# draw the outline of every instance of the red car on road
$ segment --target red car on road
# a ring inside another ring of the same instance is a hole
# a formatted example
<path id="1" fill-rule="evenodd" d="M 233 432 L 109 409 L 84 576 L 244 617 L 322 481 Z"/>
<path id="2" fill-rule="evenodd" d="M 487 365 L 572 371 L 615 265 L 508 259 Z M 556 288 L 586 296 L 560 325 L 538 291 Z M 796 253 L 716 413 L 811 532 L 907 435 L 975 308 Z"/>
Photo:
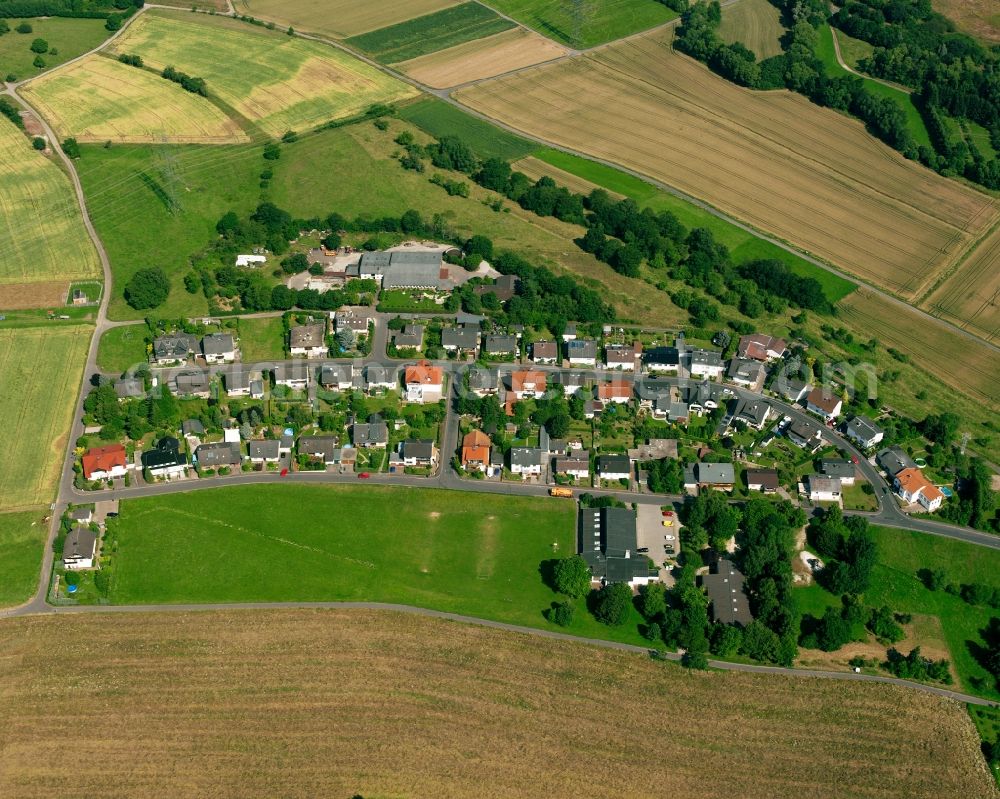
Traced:
<path id="1" fill-rule="evenodd" d="M 281 470 L 280 475 L 282 477 L 286 477 L 288 474 L 288 469 L 286 468 Z"/>
<path id="2" fill-rule="evenodd" d="M 358 475 L 359 479 L 366 479 L 370 478 L 371 474 L 367 472 L 363 472 Z"/>
<path id="3" fill-rule="evenodd" d="M 674 516 L 674 512 L 670 510 L 666 510 L 661 512 L 663 517 L 667 517 L 669 518 Z"/>

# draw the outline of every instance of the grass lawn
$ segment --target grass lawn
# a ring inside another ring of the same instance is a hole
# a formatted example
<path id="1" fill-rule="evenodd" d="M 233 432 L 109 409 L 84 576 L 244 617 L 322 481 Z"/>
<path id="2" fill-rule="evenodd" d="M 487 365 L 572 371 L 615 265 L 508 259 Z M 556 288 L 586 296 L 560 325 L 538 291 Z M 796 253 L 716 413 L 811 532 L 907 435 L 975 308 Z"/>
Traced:
<path id="1" fill-rule="evenodd" d="M 540 147 L 536 143 L 500 129 L 436 98 L 427 98 L 400 108 L 399 114 L 401 118 L 412 123 L 432 136 L 454 135 L 464 141 L 483 159 L 494 157 L 515 160 L 535 151 Z"/>
<path id="2" fill-rule="evenodd" d="M 997 612 L 988 608 L 972 606 L 944 591 L 932 592 L 916 577 L 920 568 L 944 569 L 949 582 L 957 584 L 978 582 L 1000 587 L 1000 552 L 936 536 L 892 528 L 872 527 L 878 546 L 878 564 L 873 573 L 871 586 L 864 596 L 865 604 L 871 606 L 887 605 L 895 612 L 938 617 L 944 634 L 943 648 L 947 648 L 964 690 L 992 698 L 1000 696 L 993 688 L 993 681 L 970 653 L 970 645 L 981 643 L 980 631 Z M 839 599 L 817 585 L 796 589 L 799 606 L 803 612 L 819 616 L 827 606 L 839 606 Z"/>
<path id="3" fill-rule="evenodd" d="M 864 491 L 863 487 L 869 484 L 859 478 L 854 485 L 844 486 L 842 490 L 844 503 L 845 508 L 856 510 L 877 510 L 878 506 L 877 499 L 874 493 L 869 494 Z"/>
<path id="4" fill-rule="evenodd" d="M 573 554 L 575 539 L 574 504 L 548 499 L 483 495 L 471 503 L 467 494 L 427 489 L 266 485 L 192 492 L 123 502 L 118 527 L 119 550 L 111 597 L 115 603 L 218 602 L 305 600 L 362 600 L 403 603 L 533 626 L 549 626 L 540 613 L 557 597 L 542 581 L 538 568 L 543 560 Z M 570 633 L 638 642 L 638 614 L 620 629 L 600 625 L 581 609 Z M 169 555 L 162 546 L 165 534 L 170 540 Z"/>
<path id="5" fill-rule="evenodd" d="M 346 40 L 348 44 L 381 61 L 388 63 L 396 63 L 495 34 L 514 28 L 514 23 L 498 15 L 491 9 L 477 2 L 469 2 L 362 34 Z"/>
<path id="6" fill-rule="evenodd" d="M 273 318 L 241 319 L 239 323 L 239 336 L 243 363 L 252 363 L 262 361 L 282 360 L 286 357 L 284 346 L 284 330 L 282 317 L 278 316 Z"/>
<path id="7" fill-rule="evenodd" d="M 989 131 L 978 123 L 968 120 L 964 123 L 967 127 L 967 131 L 966 139 L 975 145 L 982 154 L 985 159 L 990 160 L 999 156 L 992 144 L 992 140 Z"/>
<path id="8" fill-rule="evenodd" d="M 926 126 L 911 96 L 905 91 L 891 87 L 870 78 L 862 78 L 865 88 L 874 96 L 891 99 L 899 104 L 904 112 L 910 132 L 918 146 L 923 145 L 933 149 Z M 816 55 L 823 64 L 825 72 L 830 77 L 842 77 L 848 74 L 840 65 L 836 58 L 832 35 L 837 35 L 829 25 L 823 25 L 817 31 Z M 842 52 L 845 62 L 849 63 L 847 55 Z"/>
<path id="9" fill-rule="evenodd" d="M 736 262 L 758 259 L 776 259 L 786 264 L 797 274 L 814 278 L 822 284 L 825 293 L 833 304 L 855 290 L 855 284 L 828 271 L 820 268 L 776 245 L 766 241 L 696 206 L 659 189 L 643 180 L 615 169 L 578 156 L 551 149 L 542 149 L 534 154 L 537 158 L 557 168 L 573 174 L 610 191 L 630 197 L 642 207 L 670 211 L 689 229 L 701 227 L 711 230 L 717 240 L 729 248 Z"/>
<path id="10" fill-rule="evenodd" d="M 12 606 L 27 600 L 37 588 L 42 553 L 48 530 L 48 524 L 41 522 L 42 512 L 21 512 L 17 513 L 0 513 L 0 560 L 3 564 L 3 578 L 0 582 L 0 606 Z"/>
<path id="11" fill-rule="evenodd" d="M 489 0 L 493 6 L 543 35 L 574 47 L 585 48 L 623 37 L 664 23 L 677 17 L 677 13 L 655 0 L 594 0 L 585 4 L 567 3 L 562 0 Z M 573 13 L 579 4 L 580 10 Z"/>
<path id="12" fill-rule="evenodd" d="M 67 61 L 95 48 L 110 35 L 103 19 L 52 18 L 6 19 L 10 31 L 0 37 L 0 78 L 12 74 L 20 80 L 24 80 Z M 33 63 L 38 54 L 31 50 L 32 43 L 40 37 L 49 44 L 49 52 L 40 55 L 45 63 L 45 67 L 35 67 Z M 15 29 L 24 22 L 31 24 L 32 32 L 27 34 L 18 33 Z M 56 50 L 57 54 L 51 53 L 52 48 Z"/>
<path id="13" fill-rule="evenodd" d="M 146 325 L 139 324 L 112 328 L 102 335 L 98 345 L 97 362 L 99 368 L 103 371 L 121 373 L 138 364 L 148 362 L 147 351 L 147 343 L 148 329 Z"/>
<path id="14" fill-rule="evenodd" d="M 842 31 L 837 30 L 836 34 L 840 47 L 841 54 L 846 64 L 855 69 L 858 69 L 858 64 L 860 60 L 871 56 L 874 50 L 874 46 L 863 40 L 852 38 Z"/>

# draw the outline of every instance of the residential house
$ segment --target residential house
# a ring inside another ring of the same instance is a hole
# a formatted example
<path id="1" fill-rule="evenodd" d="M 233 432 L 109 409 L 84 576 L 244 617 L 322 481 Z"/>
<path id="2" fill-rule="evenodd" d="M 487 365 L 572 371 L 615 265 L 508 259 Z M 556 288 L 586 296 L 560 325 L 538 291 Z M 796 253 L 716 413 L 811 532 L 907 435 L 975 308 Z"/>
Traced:
<path id="1" fill-rule="evenodd" d="M 78 507 L 69 512 L 69 517 L 71 521 L 79 525 L 89 525 L 93 518 L 93 510 L 89 507 Z"/>
<path id="2" fill-rule="evenodd" d="M 480 296 L 491 293 L 496 295 L 497 299 L 501 302 L 505 302 L 511 299 L 515 295 L 517 286 L 520 281 L 518 277 L 512 274 L 500 275 L 492 284 L 483 284 L 475 287 L 474 292 Z"/>
<path id="3" fill-rule="evenodd" d="M 917 501 L 927 512 L 935 512 L 943 502 L 944 496 L 940 490 L 926 479 L 920 469 L 913 467 L 902 470 L 894 476 L 894 484 L 896 492 L 904 501 L 912 503 Z"/>
<path id="4" fill-rule="evenodd" d="M 813 451 L 822 444 L 822 429 L 817 425 L 806 420 L 793 419 L 784 432 L 792 443 L 801 448 Z"/>
<path id="5" fill-rule="evenodd" d="M 526 369 L 511 372 L 511 391 L 518 400 L 543 397 L 547 388 L 547 373 L 536 370 Z"/>
<path id="6" fill-rule="evenodd" d="M 725 624 L 733 624 L 743 626 L 749 625 L 753 618 L 744 588 L 744 575 L 728 560 L 720 559 L 709 573 L 701 578 L 703 586 L 710 600 L 713 620 Z"/>
<path id="7" fill-rule="evenodd" d="M 711 383 L 706 379 L 694 385 L 687 385 L 679 389 L 681 400 L 687 404 L 691 412 L 700 415 L 720 407 L 732 393 L 730 389 Z"/>
<path id="8" fill-rule="evenodd" d="M 393 343 L 397 349 L 404 349 L 422 351 L 424 346 L 423 341 L 425 329 L 425 325 L 419 324 L 407 324 L 401 331 L 397 331 L 393 339 Z"/>
<path id="9" fill-rule="evenodd" d="M 820 472 L 824 477 L 839 479 L 842 485 L 847 486 L 854 485 L 856 477 L 856 471 L 855 466 L 852 461 L 843 459 L 834 459 L 830 458 L 820 460 Z"/>
<path id="10" fill-rule="evenodd" d="M 455 352 L 459 354 L 475 356 L 478 352 L 480 339 L 480 331 L 478 326 L 463 325 L 442 330 L 441 336 L 443 349 L 447 352 Z"/>
<path id="11" fill-rule="evenodd" d="M 854 416 L 844 427 L 845 434 L 861 448 L 866 450 L 872 448 L 884 439 L 884 431 L 870 420 L 862 416 Z"/>
<path id="12" fill-rule="evenodd" d="M 399 389 L 399 383 L 398 372 L 394 367 L 390 367 L 378 365 L 369 365 L 365 367 L 364 375 L 365 379 L 365 390 L 370 395 L 374 395 L 386 391 Z"/>
<path id="13" fill-rule="evenodd" d="M 571 366 L 587 366 L 592 367 L 596 366 L 597 352 L 597 342 L 591 339 L 581 339 L 577 338 L 566 343 L 566 351 L 567 357 Z"/>
<path id="14" fill-rule="evenodd" d="M 827 421 L 832 421 L 840 415 L 842 408 L 842 399 L 836 396 L 827 387 L 817 386 L 810 391 L 806 399 L 807 410 L 821 417 Z"/>
<path id="15" fill-rule="evenodd" d="M 564 343 L 577 339 L 577 324 L 574 322 L 568 322 L 565 327 L 561 337 Z"/>
<path id="16" fill-rule="evenodd" d="M 88 480 L 105 480 L 126 476 L 128 469 L 127 454 L 124 446 L 120 444 L 111 444 L 106 446 L 91 448 L 82 455 L 82 467 L 84 477 Z"/>
<path id="17" fill-rule="evenodd" d="M 400 445 L 400 455 L 405 466 L 409 467 L 432 468 L 438 463 L 438 450 L 433 440 L 407 440 Z"/>
<path id="18" fill-rule="evenodd" d="M 295 440 L 293 435 L 287 432 L 282 434 L 278 440 L 279 442 L 279 454 L 283 456 L 290 456 L 295 443 Z"/>
<path id="19" fill-rule="evenodd" d="M 163 437 L 155 447 L 142 453 L 141 460 L 143 471 L 151 477 L 169 480 L 174 478 L 186 476 L 188 467 L 186 456 L 180 450 L 180 442 L 174 437 Z"/>
<path id="20" fill-rule="evenodd" d="M 727 375 L 727 380 L 755 392 L 759 392 L 763 386 L 766 376 L 766 370 L 761 362 L 749 359 L 735 358 L 731 360 Z"/>
<path id="21" fill-rule="evenodd" d="M 280 443 L 278 439 L 255 439 L 247 441 L 248 459 L 252 464 L 256 464 L 279 463 L 281 455 L 280 448 Z"/>
<path id="22" fill-rule="evenodd" d="M 228 397 L 250 396 L 250 372 L 240 367 L 236 367 L 222 375 Z"/>
<path id="23" fill-rule="evenodd" d="M 328 348 L 326 342 L 326 325 L 323 321 L 314 323 L 292 327 L 289 333 L 289 352 L 292 357 L 323 358 L 328 354 Z"/>
<path id="24" fill-rule="evenodd" d="M 237 353 L 234 338 L 231 334 L 214 333 L 205 336 L 202 340 L 201 345 L 205 360 L 208 364 L 223 363 L 230 363 L 236 361 Z"/>
<path id="25" fill-rule="evenodd" d="M 685 468 L 685 489 L 713 489 L 727 492 L 731 492 L 735 485 L 735 471 L 732 463 L 710 463 L 700 462 Z"/>
<path id="26" fill-rule="evenodd" d="M 363 307 L 348 307 L 331 312 L 336 333 L 347 330 L 357 334 L 367 335 L 369 328 L 369 324 L 372 320 L 370 309 Z"/>
<path id="27" fill-rule="evenodd" d="M 324 364 L 319 371 L 319 384 L 328 391 L 348 391 L 354 389 L 358 376 L 351 364 Z"/>
<path id="28" fill-rule="evenodd" d="M 198 348 L 198 341 L 196 336 L 188 334 L 174 334 L 154 338 L 152 358 L 155 364 L 162 365 L 186 361 L 189 356 L 194 354 Z"/>
<path id="29" fill-rule="evenodd" d="M 842 494 L 842 485 L 840 479 L 816 475 L 809 475 L 807 479 L 808 483 L 808 496 L 811 501 L 840 501 Z"/>
<path id="30" fill-rule="evenodd" d="M 772 389 L 788 402 L 793 404 L 802 402 L 809 394 L 813 389 L 812 384 L 807 381 L 796 378 L 788 377 L 781 372 L 772 385 Z"/>
<path id="31" fill-rule="evenodd" d="M 633 394 L 633 382 L 620 379 L 611 380 L 613 381 L 598 384 L 596 388 L 596 397 L 606 404 L 610 403 L 619 404 L 626 404 L 631 401 Z"/>
<path id="32" fill-rule="evenodd" d="M 524 447 L 512 447 L 509 452 L 509 465 L 511 473 L 523 477 L 542 474 L 542 464 L 545 454 L 540 448 Z"/>
<path id="33" fill-rule="evenodd" d="M 567 397 L 575 394 L 586 386 L 589 382 L 589 378 L 585 373 L 573 371 L 564 371 L 552 374 L 550 378 L 552 386 L 561 388 Z"/>
<path id="34" fill-rule="evenodd" d="M 369 418 L 367 423 L 356 423 L 351 426 L 352 444 L 357 448 L 386 448 L 388 441 L 388 427 L 380 415 L 372 414 Z"/>
<path id="35" fill-rule="evenodd" d="M 737 350 L 739 359 L 751 359 L 762 362 L 776 360 L 782 357 L 787 350 L 787 343 L 782 339 L 773 337 L 767 334 L 756 333 L 742 336 L 739 341 Z"/>
<path id="36" fill-rule="evenodd" d="M 442 369 L 424 360 L 406 367 L 404 381 L 406 393 L 406 400 L 410 402 L 423 403 L 437 402 L 442 399 L 444 378 Z"/>
<path id="37" fill-rule="evenodd" d="M 491 445 L 490 438 L 480 430 L 472 430 L 463 437 L 461 457 L 461 466 L 468 471 L 485 471 L 490 463 L 490 453 Z"/>
<path id="38" fill-rule="evenodd" d="M 603 584 L 625 583 L 633 587 L 655 581 L 656 576 L 650 576 L 648 560 L 644 554 L 638 553 L 636 515 L 631 509 L 609 507 L 605 508 L 581 508 L 579 512 L 578 531 L 578 547 L 580 554 L 590 568 L 593 580 Z"/>
<path id="39" fill-rule="evenodd" d="M 439 251 L 398 250 L 389 252 L 369 252 L 362 255 L 359 264 L 359 276 L 363 279 L 373 279 L 380 283 L 383 289 L 423 289 L 444 290 L 454 285 L 442 263 L 443 253 Z"/>
<path id="40" fill-rule="evenodd" d="M 632 469 L 630 460 L 628 455 L 608 454 L 610 455 L 598 455 L 596 464 L 598 477 L 603 480 L 630 480 L 632 476 Z"/>
<path id="41" fill-rule="evenodd" d="M 748 469 L 745 473 L 749 490 L 761 492 L 765 494 L 772 494 L 776 493 L 779 487 L 779 480 L 777 471 L 774 469 Z"/>
<path id="42" fill-rule="evenodd" d="M 485 316 L 477 314 L 472 314 L 460 311 L 456 313 L 455 318 L 456 324 L 460 326 L 469 326 L 481 330 L 482 328 L 482 323 L 486 320 Z"/>
<path id="43" fill-rule="evenodd" d="M 197 419 L 190 419 L 182 422 L 182 435 L 186 436 L 200 436 L 205 435 L 206 431 L 202 422 Z"/>
<path id="44" fill-rule="evenodd" d="M 275 385 L 285 387 L 294 390 L 304 390 L 308 388 L 310 377 L 310 369 L 306 364 L 300 363 L 280 363 L 275 366 L 273 370 Z"/>
<path id="45" fill-rule="evenodd" d="M 582 480 L 589 478 L 590 474 L 590 457 L 588 452 L 582 451 L 574 451 L 571 455 L 556 457 L 554 460 L 554 470 L 555 474 L 565 475 Z"/>
<path id="46" fill-rule="evenodd" d="M 481 367 L 473 367 L 467 372 L 469 390 L 478 397 L 484 397 L 488 395 L 495 395 L 499 393 L 500 379 L 499 370 Z"/>
<path id="47" fill-rule="evenodd" d="M 117 381 L 114 386 L 116 395 L 120 401 L 135 398 L 139 398 L 145 396 L 145 385 L 143 380 L 138 378 L 124 378 Z"/>
<path id="48" fill-rule="evenodd" d="M 211 395 L 211 383 L 209 373 L 200 371 L 182 372 L 173 376 L 173 392 L 179 397 L 208 399 Z"/>
<path id="49" fill-rule="evenodd" d="M 687 403 L 678 401 L 670 401 L 665 413 L 662 417 L 672 422 L 682 425 L 687 425 L 690 418 L 690 407 Z M 654 411 L 654 416 L 664 413 L 662 406 L 658 406 Z"/>
<path id="50" fill-rule="evenodd" d="M 515 336 L 502 334 L 491 334 L 486 336 L 483 351 L 487 357 L 502 357 L 514 355 L 518 350 L 518 343 Z"/>
<path id="51" fill-rule="evenodd" d="M 236 467 L 241 465 L 242 459 L 240 444 L 236 440 L 216 443 L 202 444 L 197 447 L 194 454 L 194 459 L 199 469 L 215 469 L 225 467 Z"/>
<path id="52" fill-rule="evenodd" d="M 62 558 L 64 568 L 71 571 L 93 568 L 96 555 L 96 550 L 98 535 L 88 527 L 76 526 L 67 534 L 63 547 Z"/>
<path id="53" fill-rule="evenodd" d="M 339 440 L 333 436 L 303 436 L 298 439 L 298 454 L 307 457 L 309 460 L 322 463 L 327 466 L 339 463 L 343 455 L 339 447 Z"/>
<path id="54" fill-rule="evenodd" d="M 677 347 L 665 347 L 652 348 L 644 351 L 642 357 L 643 363 L 647 371 L 654 373 L 678 373 L 680 365 L 680 353 Z"/>
<path id="55" fill-rule="evenodd" d="M 543 341 L 537 341 L 532 344 L 532 359 L 535 364 L 555 364 L 559 359 L 559 349 L 558 345 L 555 341 L 545 340 Z"/>
<path id="56" fill-rule="evenodd" d="M 632 345 L 616 344 L 605 346 L 605 363 L 608 369 L 613 369 L 625 371 L 636 371 L 641 360 L 642 346 L 640 342 L 636 341 Z"/>
<path id="57" fill-rule="evenodd" d="M 257 268 L 264 264 L 267 260 L 266 256 L 257 254 L 238 254 L 236 257 L 235 267 Z"/>
<path id="58" fill-rule="evenodd" d="M 689 349 L 690 367 L 690 376 L 695 377 L 702 377 L 708 379 L 713 379 L 721 377 L 724 371 L 724 363 L 721 356 L 721 352 L 699 348 Z"/>
<path id="59" fill-rule="evenodd" d="M 895 446 L 896 447 L 886 448 L 876 454 L 876 461 L 889 477 L 893 477 L 904 469 L 915 468 L 916 464 L 902 448 Z"/>
<path id="60" fill-rule="evenodd" d="M 762 430 L 771 414 L 771 405 L 763 400 L 740 398 L 734 402 L 732 417 L 733 422 L 740 422 L 755 430 Z"/>
<path id="61" fill-rule="evenodd" d="M 584 401 L 584 415 L 585 419 L 592 419 L 602 414 L 606 406 L 602 400 L 591 398 Z"/>

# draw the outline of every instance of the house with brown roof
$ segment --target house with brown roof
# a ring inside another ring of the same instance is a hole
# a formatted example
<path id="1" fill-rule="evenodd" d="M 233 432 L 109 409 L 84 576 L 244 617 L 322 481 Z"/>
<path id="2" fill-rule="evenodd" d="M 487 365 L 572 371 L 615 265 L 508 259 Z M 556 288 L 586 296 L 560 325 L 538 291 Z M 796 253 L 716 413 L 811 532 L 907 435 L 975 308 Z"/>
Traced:
<path id="1" fill-rule="evenodd" d="M 328 351 L 326 344 L 326 321 L 292 327 L 289 333 L 289 351 L 291 356 L 295 357 L 320 358 L 325 357 Z"/>
<path id="2" fill-rule="evenodd" d="M 829 421 L 836 419 L 842 411 L 842 399 L 834 394 L 827 387 L 817 386 L 811 390 L 807 397 L 807 410 Z"/>
<path id="3" fill-rule="evenodd" d="M 943 493 L 926 479 L 920 469 L 915 467 L 904 469 L 895 475 L 894 484 L 896 492 L 904 501 L 912 503 L 917 502 L 929 512 L 933 512 L 939 508 L 944 498 Z"/>
<path id="4" fill-rule="evenodd" d="M 605 347 L 605 363 L 608 369 L 616 369 L 624 371 L 635 371 L 637 362 L 641 359 L 642 345 L 637 341 L 630 345 L 622 344 L 612 344 Z"/>
<path id="5" fill-rule="evenodd" d="M 461 464 L 464 469 L 471 471 L 485 471 L 490 464 L 490 439 L 482 430 L 472 430 L 463 437 L 461 459 Z"/>
<path id="6" fill-rule="evenodd" d="M 774 469 L 748 469 L 745 473 L 748 489 L 752 491 L 757 491 L 767 494 L 771 494 L 776 493 L 779 487 L 779 480 L 777 471 Z"/>
<path id="7" fill-rule="evenodd" d="M 609 382 L 598 384 L 596 391 L 596 398 L 605 403 L 625 404 L 631 401 L 633 393 L 633 385 L 631 382 L 619 379 L 615 379 Z"/>
<path id="8" fill-rule="evenodd" d="M 554 364 L 558 361 L 559 355 L 559 349 L 558 344 L 554 341 L 537 341 L 532 344 L 532 359 L 534 363 L 550 364 Z"/>
<path id="9" fill-rule="evenodd" d="M 738 354 L 739 358 L 751 359 L 764 362 L 781 358 L 787 349 L 787 343 L 782 339 L 773 337 L 769 335 L 760 333 L 756 333 L 742 336 L 739 341 L 738 348 Z"/>
<path id="10" fill-rule="evenodd" d="M 89 480 L 102 480 L 126 476 L 128 467 L 126 449 L 120 444 L 113 444 L 100 447 L 90 448 L 82 457 L 82 465 L 84 477 Z"/>
<path id="11" fill-rule="evenodd" d="M 541 398 L 545 394 L 547 387 L 547 377 L 545 372 L 527 369 L 529 370 L 518 370 L 511 373 L 511 391 L 517 399 L 534 398 Z"/>
<path id="12" fill-rule="evenodd" d="M 436 402 L 442 399 L 443 391 L 443 370 L 439 367 L 431 365 L 428 361 L 423 360 L 418 363 L 406 367 L 404 375 L 404 382 L 407 402 L 425 403 Z"/>

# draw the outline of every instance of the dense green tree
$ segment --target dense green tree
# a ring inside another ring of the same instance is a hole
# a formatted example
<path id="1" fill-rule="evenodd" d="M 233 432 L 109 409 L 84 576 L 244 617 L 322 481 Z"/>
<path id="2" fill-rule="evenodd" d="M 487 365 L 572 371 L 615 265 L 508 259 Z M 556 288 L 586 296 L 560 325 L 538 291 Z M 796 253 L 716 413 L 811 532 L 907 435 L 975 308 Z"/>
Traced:
<path id="1" fill-rule="evenodd" d="M 577 598 L 581 597 L 590 591 L 591 577 L 590 569 L 582 557 L 577 555 L 561 559 L 556 562 L 553 571 L 554 586 L 557 591 L 570 597 Z"/>
<path id="2" fill-rule="evenodd" d="M 158 267 L 138 270 L 126 284 L 124 288 L 124 296 L 129 305 L 135 309 L 140 310 L 158 307 L 166 301 L 170 291 L 170 282 L 165 272 Z"/>
<path id="3" fill-rule="evenodd" d="M 30 46 L 30 50 L 35 53 L 42 54 L 48 52 L 49 48 L 47 41 L 41 38 L 36 38 Z"/>
<path id="4" fill-rule="evenodd" d="M 605 586 L 598 591 L 594 603 L 594 614 L 598 621 L 611 626 L 620 626 L 627 620 L 632 600 L 632 590 L 626 583 L 613 583 Z"/>

